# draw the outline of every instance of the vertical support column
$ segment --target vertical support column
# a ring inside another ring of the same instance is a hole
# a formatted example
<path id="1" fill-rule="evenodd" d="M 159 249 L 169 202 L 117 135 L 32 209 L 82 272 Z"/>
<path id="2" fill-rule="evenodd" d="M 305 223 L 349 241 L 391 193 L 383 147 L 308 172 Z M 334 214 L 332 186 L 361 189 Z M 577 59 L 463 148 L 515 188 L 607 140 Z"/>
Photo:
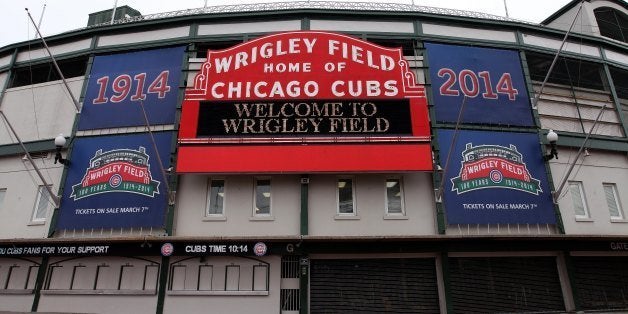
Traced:
<path id="1" fill-rule="evenodd" d="M 565 302 L 567 312 L 568 311 L 578 312 L 582 311 L 582 306 L 581 301 L 577 292 L 577 288 L 575 286 L 575 280 L 574 276 L 575 270 L 573 266 L 572 258 L 568 251 L 565 251 L 560 254 L 557 259 L 557 263 L 561 284 L 563 291 Z"/>
<path id="2" fill-rule="evenodd" d="M 162 261 L 160 270 L 159 281 L 158 291 L 157 302 L 156 314 L 162 314 L 164 306 L 165 300 L 165 296 L 167 288 L 167 282 L 169 270 L 169 257 L 167 256 L 162 257 Z"/>
<path id="3" fill-rule="evenodd" d="M 453 313 L 453 310 L 451 302 L 451 292 L 450 275 L 449 264 L 450 262 L 448 258 L 448 252 L 442 251 L 440 260 L 441 262 L 442 277 L 444 289 L 444 293 L 446 313 Z M 441 307 L 442 310 L 442 305 Z M 441 303 L 442 304 L 442 300 Z"/>
<path id="4" fill-rule="evenodd" d="M 300 296 L 299 305 L 300 305 L 299 312 L 301 314 L 305 314 L 309 313 L 309 257 L 304 253 L 299 260 L 299 292 Z M 308 235 L 309 231 L 308 206 L 309 194 L 309 179 L 308 175 L 302 175 L 300 180 L 301 186 L 301 193 L 300 226 L 300 232 L 301 236 Z"/>
<path id="5" fill-rule="evenodd" d="M 44 287 L 44 283 L 45 283 L 48 265 L 49 257 L 47 256 L 43 256 L 38 270 L 37 275 L 34 291 L 34 296 L 33 303 L 31 309 L 32 312 L 37 312 L 40 298 L 41 296 L 41 291 Z"/>
<path id="6" fill-rule="evenodd" d="M 301 186 L 301 197 L 300 204 L 301 202 L 300 215 L 300 235 L 308 235 L 309 224 L 308 215 L 308 196 L 309 178 L 307 175 L 303 175 L 300 180 Z"/>
<path id="7" fill-rule="evenodd" d="M 80 113 L 76 112 L 72 128 L 71 134 L 69 135 L 71 139 L 66 152 L 66 158 L 69 159 L 71 155 L 73 148 L 73 140 L 76 136 L 78 128 L 78 122 L 80 117 Z M 53 237 L 56 231 L 56 227 L 58 218 L 60 214 L 60 208 L 54 208 L 52 214 L 47 237 L 49 238 Z M 68 173 L 68 167 L 64 166 L 61 178 L 59 182 L 58 195 L 62 198 L 64 191 L 65 187 L 65 183 Z M 89 79 L 84 79 L 82 87 L 80 94 L 79 102 L 83 103 Z M 86 76 L 91 73 L 91 69 L 93 65 L 94 60 L 94 56 L 92 55 L 88 58 L 88 62 L 86 68 Z M 96 40 L 92 40 L 91 49 L 94 49 L 96 46 Z"/>
<path id="8" fill-rule="evenodd" d="M 530 99 L 535 99 L 536 97 L 531 78 L 529 68 L 527 65 L 527 58 L 524 51 L 520 51 L 519 56 L 520 54 L 521 63 Z M 538 132 L 539 142 L 543 144 L 547 143 L 545 136 L 542 132 L 542 127 L 540 122 L 540 118 L 537 107 L 531 107 L 534 122 Z M 559 234 L 565 234 L 561 213 L 558 204 L 554 201 L 553 208 L 556 219 L 556 224 Z M 553 192 L 556 189 L 549 164 L 549 162 L 545 162 L 545 170 L 548 180 L 548 184 Z M 548 154 L 545 148 L 545 145 L 541 145 L 541 150 L 544 155 Z M 522 36 L 519 32 L 517 36 Z M 536 106 L 537 102 L 532 105 Z"/>
<path id="9" fill-rule="evenodd" d="M 310 261 L 308 256 L 304 255 L 299 259 L 299 271 L 300 285 L 299 289 L 300 295 L 300 307 L 299 314 L 309 314 L 309 273 Z"/>
<path id="10" fill-rule="evenodd" d="M 615 110 L 618 115 L 618 117 L 625 135 L 628 134 L 628 121 L 625 121 L 622 112 L 622 106 L 619 100 L 620 99 L 617 93 L 613 79 L 610 70 L 609 66 L 606 62 L 603 66 L 604 66 L 604 74 L 607 81 L 609 85 L 613 103 L 615 107 Z"/>

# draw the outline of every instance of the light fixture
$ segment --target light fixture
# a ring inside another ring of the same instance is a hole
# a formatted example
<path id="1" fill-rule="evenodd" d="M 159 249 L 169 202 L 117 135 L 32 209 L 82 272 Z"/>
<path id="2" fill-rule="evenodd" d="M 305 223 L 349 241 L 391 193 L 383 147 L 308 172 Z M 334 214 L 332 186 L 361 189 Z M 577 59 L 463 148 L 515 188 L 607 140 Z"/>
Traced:
<path id="1" fill-rule="evenodd" d="M 550 145 L 551 146 L 550 153 L 544 156 L 544 161 L 548 161 L 554 158 L 558 159 L 558 155 L 556 147 L 556 143 L 558 139 L 558 134 L 551 129 L 550 129 L 546 136 L 546 138 Z"/>
<path id="2" fill-rule="evenodd" d="M 69 165 L 69 160 L 63 158 L 61 154 L 61 150 L 64 146 L 66 144 L 66 140 L 63 134 L 59 134 L 54 140 L 54 143 L 56 147 L 56 151 L 54 163 L 56 164 L 58 162 L 64 165 Z"/>

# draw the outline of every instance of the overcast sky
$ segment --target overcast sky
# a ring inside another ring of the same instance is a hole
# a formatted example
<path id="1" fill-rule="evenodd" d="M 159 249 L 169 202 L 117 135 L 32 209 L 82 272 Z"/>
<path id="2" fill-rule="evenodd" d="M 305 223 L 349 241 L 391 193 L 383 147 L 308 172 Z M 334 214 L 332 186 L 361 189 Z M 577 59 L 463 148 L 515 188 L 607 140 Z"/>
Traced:
<path id="1" fill-rule="evenodd" d="M 10 44 L 27 40 L 34 37 L 35 31 L 24 9 L 28 8 L 35 22 L 39 22 L 44 4 L 46 5 L 40 29 L 45 36 L 56 34 L 87 26 L 88 14 L 99 11 L 113 8 L 115 0 L 2 0 L 0 7 L 0 47 Z M 271 0 L 130 0 L 117 0 L 117 6 L 127 5 L 139 11 L 144 15 L 203 7 L 207 1 L 208 6 L 240 3 L 256 3 L 279 2 Z M 516 19 L 537 23 L 543 20 L 569 2 L 569 0 L 506 0 L 509 16 Z M 488 13 L 502 16 L 506 15 L 504 0 L 414 0 L 415 5 L 450 8 Z M 377 2 L 390 2 L 411 4 L 413 0 L 392 0 L 384 1 L 380 0 Z"/>

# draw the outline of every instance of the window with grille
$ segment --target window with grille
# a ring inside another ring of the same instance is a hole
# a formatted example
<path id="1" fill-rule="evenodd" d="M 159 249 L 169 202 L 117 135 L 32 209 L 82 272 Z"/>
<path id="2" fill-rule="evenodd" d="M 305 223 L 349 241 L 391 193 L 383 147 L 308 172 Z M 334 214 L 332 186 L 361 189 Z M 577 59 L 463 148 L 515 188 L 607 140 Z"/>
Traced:
<path id="1" fill-rule="evenodd" d="M 0 189 L 0 211 L 3 207 L 3 204 L 6 193 L 7 190 L 5 189 Z"/>
<path id="2" fill-rule="evenodd" d="M 589 219 L 590 215 L 586 201 L 582 182 L 577 182 L 569 182 L 569 189 L 571 196 L 574 211 L 576 219 Z"/>
<path id="3" fill-rule="evenodd" d="M 255 187 L 254 210 L 254 216 L 271 216 L 271 179 L 255 179 Z"/>
<path id="4" fill-rule="evenodd" d="M 355 215 L 355 203 L 353 181 L 351 178 L 343 178 L 337 180 L 337 205 L 338 203 L 337 213 L 340 215 Z"/>
<path id="5" fill-rule="evenodd" d="M 207 207 L 206 216 L 210 217 L 219 216 L 224 216 L 224 206 L 225 184 L 225 180 L 220 180 L 212 179 L 209 184 L 208 191 Z"/>
<path id="6" fill-rule="evenodd" d="M 404 215 L 405 211 L 404 212 L 403 193 L 402 182 L 400 178 L 392 178 L 386 180 L 386 215 Z"/>
<path id="7" fill-rule="evenodd" d="M 452 312 L 459 313 L 532 313 L 563 312 L 565 308 L 557 265 L 555 257 L 529 257 L 449 257 L 451 300 Z"/>
<path id="8" fill-rule="evenodd" d="M 52 202 L 50 198 L 50 194 L 48 192 L 47 187 L 42 185 L 38 187 L 37 195 L 31 221 L 34 222 L 43 222 L 46 220 L 47 212 Z"/>
<path id="9" fill-rule="evenodd" d="M 615 184 L 608 183 L 604 183 L 603 185 L 605 196 L 609 211 L 611 219 L 614 220 L 624 220 L 624 215 L 618 197 L 617 189 Z"/>
<path id="10" fill-rule="evenodd" d="M 431 258 L 388 258 L 386 259 L 336 259 L 324 260 L 312 259 L 310 270 L 310 313 L 440 313 L 435 261 Z"/>

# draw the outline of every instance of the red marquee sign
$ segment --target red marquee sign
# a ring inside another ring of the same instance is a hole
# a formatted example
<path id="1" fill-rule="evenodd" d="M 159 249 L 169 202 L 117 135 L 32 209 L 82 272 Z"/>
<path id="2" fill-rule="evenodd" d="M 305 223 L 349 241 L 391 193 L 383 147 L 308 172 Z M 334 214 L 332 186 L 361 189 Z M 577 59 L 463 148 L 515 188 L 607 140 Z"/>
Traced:
<path id="1" fill-rule="evenodd" d="M 224 50 L 208 51 L 207 59 L 196 76 L 192 87 L 186 90 L 180 127 L 178 172 L 187 173 L 337 172 L 366 171 L 423 171 L 432 169 L 429 127 L 424 86 L 418 85 L 400 49 L 385 48 L 346 35 L 312 31 L 297 31 L 266 36 Z"/>

